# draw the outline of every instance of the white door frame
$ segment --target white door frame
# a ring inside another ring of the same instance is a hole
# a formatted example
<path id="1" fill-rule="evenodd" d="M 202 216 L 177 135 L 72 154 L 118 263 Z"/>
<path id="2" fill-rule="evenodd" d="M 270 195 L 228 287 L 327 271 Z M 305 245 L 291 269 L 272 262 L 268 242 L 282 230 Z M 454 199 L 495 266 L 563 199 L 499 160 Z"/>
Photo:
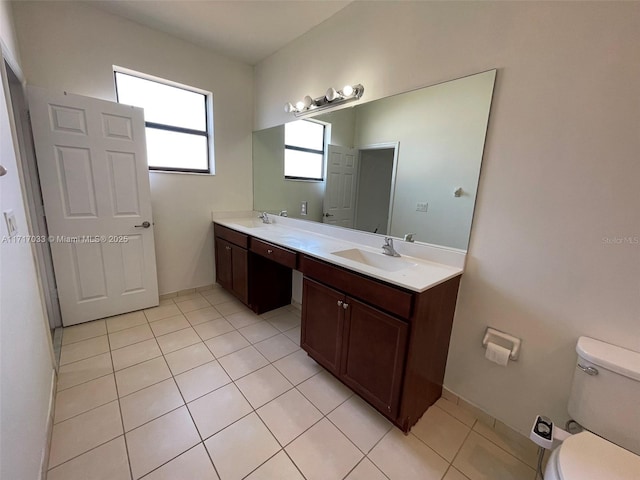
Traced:
<path id="1" fill-rule="evenodd" d="M 357 222 L 357 219 L 359 207 L 358 202 L 358 191 L 360 183 L 360 179 L 362 160 L 361 152 L 368 150 L 394 149 L 394 153 L 392 170 L 390 196 L 389 201 L 389 212 L 387 226 L 387 235 L 390 235 L 392 218 L 393 206 L 395 196 L 397 167 L 398 163 L 399 149 L 400 141 L 395 142 L 389 142 L 355 146 L 354 148 L 358 150 L 358 163 L 357 170 L 356 193 L 356 200 L 354 218 L 354 226 Z"/>
<path id="2" fill-rule="evenodd" d="M 12 103 L 8 109 L 10 121 L 15 129 L 14 142 L 22 187 L 23 188 L 28 231 L 34 236 L 42 238 L 49 237 L 46 225 L 34 150 L 29 121 L 27 114 L 28 110 L 26 95 L 26 82 L 19 66 L 7 54 L 3 43 L 2 48 L 2 68 L 7 80 L 5 91 L 6 97 Z M 45 242 L 35 242 L 31 244 L 36 266 L 40 294 L 51 331 L 62 326 L 60 307 L 56 292 L 56 287 L 50 245 Z M 10 77 L 14 76 L 15 80 Z"/>

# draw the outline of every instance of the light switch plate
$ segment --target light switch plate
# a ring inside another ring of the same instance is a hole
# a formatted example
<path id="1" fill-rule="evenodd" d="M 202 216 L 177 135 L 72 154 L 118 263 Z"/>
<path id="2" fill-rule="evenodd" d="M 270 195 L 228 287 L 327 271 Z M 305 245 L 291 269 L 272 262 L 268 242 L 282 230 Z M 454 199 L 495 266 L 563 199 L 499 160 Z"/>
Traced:
<path id="1" fill-rule="evenodd" d="M 10 237 L 14 237 L 17 233 L 18 229 L 16 220 L 14 212 L 12 210 L 8 210 L 3 212 L 9 238 Z"/>
<path id="2" fill-rule="evenodd" d="M 427 212 L 428 207 L 428 203 L 426 202 L 418 202 L 416 206 L 416 211 L 421 212 Z"/>
<path id="3" fill-rule="evenodd" d="M 307 211 L 308 203 L 307 201 L 302 201 L 301 204 L 301 215 L 307 215 Z"/>

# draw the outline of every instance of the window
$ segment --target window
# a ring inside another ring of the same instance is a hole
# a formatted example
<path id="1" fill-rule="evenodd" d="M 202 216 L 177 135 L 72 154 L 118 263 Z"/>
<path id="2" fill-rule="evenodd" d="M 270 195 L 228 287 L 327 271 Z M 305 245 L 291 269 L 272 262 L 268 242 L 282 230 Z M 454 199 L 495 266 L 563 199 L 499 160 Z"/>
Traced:
<path id="1" fill-rule="evenodd" d="M 212 163 L 213 141 L 211 111 L 211 93 L 183 86 L 164 80 L 142 74 L 115 70 L 115 77 L 117 102 L 144 108 L 146 131 L 148 164 L 150 170 L 205 173 L 213 173 Z"/>
<path id="2" fill-rule="evenodd" d="M 286 179 L 297 179 L 322 181 L 324 169 L 325 133 L 325 128 L 323 124 L 318 123 L 306 120 L 300 120 L 285 124 L 284 174 Z"/>

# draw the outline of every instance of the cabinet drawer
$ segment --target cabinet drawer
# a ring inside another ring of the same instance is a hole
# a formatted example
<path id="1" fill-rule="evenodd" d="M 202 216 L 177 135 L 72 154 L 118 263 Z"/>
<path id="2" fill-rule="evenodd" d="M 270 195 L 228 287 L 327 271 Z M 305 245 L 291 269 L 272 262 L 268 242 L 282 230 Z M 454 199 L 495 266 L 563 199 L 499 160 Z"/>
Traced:
<path id="1" fill-rule="evenodd" d="M 290 268 L 296 268 L 297 264 L 297 253 L 258 239 L 251 237 L 250 250 L 257 254 L 265 257 Z"/>
<path id="2" fill-rule="evenodd" d="M 214 235 L 246 249 L 249 243 L 249 236 L 245 234 L 239 232 L 228 228 L 218 224 L 214 224 Z"/>
<path id="3" fill-rule="evenodd" d="M 304 275 L 317 280 L 386 311 L 407 319 L 411 317 L 413 294 L 403 290 L 326 263 L 319 261 L 307 256 L 301 256 L 300 263 L 300 269 Z"/>

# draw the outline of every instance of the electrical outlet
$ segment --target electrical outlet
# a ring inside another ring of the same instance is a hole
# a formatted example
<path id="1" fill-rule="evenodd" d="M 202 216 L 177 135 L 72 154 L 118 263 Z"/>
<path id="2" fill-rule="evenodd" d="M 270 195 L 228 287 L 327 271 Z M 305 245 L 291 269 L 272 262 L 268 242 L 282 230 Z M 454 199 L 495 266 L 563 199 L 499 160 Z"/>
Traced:
<path id="1" fill-rule="evenodd" d="M 301 204 L 301 215 L 307 215 L 308 206 L 308 202 L 306 201 L 302 201 Z"/>
<path id="2" fill-rule="evenodd" d="M 4 211 L 4 215 L 7 231 L 9 237 L 14 237 L 17 233 L 17 224 L 14 212 L 12 210 Z"/>
<path id="3" fill-rule="evenodd" d="M 426 202 L 418 202 L 416 206 L 416 211 L 421 212 L 427 212 L 428 208 L 428 203 Z"/>

